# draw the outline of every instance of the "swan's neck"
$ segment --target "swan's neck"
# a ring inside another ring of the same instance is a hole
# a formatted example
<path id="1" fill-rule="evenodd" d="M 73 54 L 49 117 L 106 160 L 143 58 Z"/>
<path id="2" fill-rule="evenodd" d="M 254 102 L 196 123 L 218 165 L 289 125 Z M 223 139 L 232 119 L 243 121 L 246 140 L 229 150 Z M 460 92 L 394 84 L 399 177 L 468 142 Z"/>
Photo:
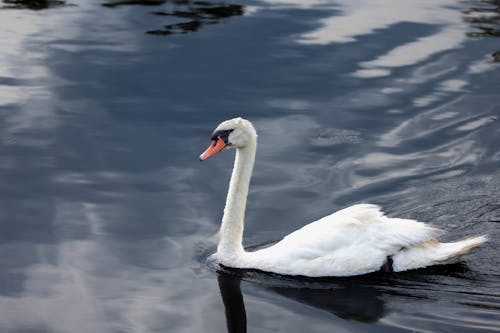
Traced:
<path id="1" fill-rule="evenodd" d="M 251 176 L 255 158 L 256 146 L 256 140 L 244 148 L 238 148 L 236 152 L 235 162 L 231 178 L 220 231 L 220 240 L 217 249 L 218 258 L 221 263 L 230 266 L 234 266 L 234 264 L 244 252 L 242 244 L 242 240 L 244 225 L 244 220 L 247 198 Z"/>

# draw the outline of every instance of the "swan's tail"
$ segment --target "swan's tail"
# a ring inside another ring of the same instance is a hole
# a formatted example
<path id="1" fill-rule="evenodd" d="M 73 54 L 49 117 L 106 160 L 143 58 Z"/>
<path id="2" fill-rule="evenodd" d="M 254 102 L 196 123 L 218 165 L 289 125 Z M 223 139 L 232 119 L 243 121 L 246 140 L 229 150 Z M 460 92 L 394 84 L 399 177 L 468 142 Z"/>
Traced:
<path id="1" fill-rule="evenodd" d="M 429 241 L 424 243 L 416 244 L 409 248 L 400 251 L 392 257 L 393 263 L 393 270 L 397 272 L 402 271 L 426 267 L 431 265 L 448 264 L 454 262 L 461 256 L 467 253 L 472 249 L 480 245 L 488 240 L 486 235 L 468 238 L 460 241 L 447 243 L 440 243 L 437 241 Z"/>

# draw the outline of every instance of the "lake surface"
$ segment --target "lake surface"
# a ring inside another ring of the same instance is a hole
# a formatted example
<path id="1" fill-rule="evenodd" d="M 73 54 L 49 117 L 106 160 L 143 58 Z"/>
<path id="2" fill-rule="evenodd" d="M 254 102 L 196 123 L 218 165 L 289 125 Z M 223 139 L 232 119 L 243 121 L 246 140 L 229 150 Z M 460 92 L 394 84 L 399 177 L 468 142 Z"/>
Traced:
<path id="1" fill-rule="evenodd" d="M 393 0 L 376 3 L 366 0 L 160 1 L 27 1 L 5 0 L 0 2 L 0 326 L 1 332 L 244 332 L 481 332 L 500 330 L 500 120 L 500 28 L 499 1 Z M 490 241 L 455 265 L 410 272 L 339 279 L 301 279 L 221 269 L 206 259 L 214 251 L 234 154 L 229 151 L 201 164 L 197 158 L 209 143 L 210 134 L 220 121 L 237 116 L 252 120 L 260 136 L 246 219 L 245 244 L 251 248 L 271 243 L 305 224 L 351 204 L 369 202 L 381 205 L 389 215 L 428 221 L 448 232 L 443 240 L 461 239 L 472 235 L 489 234 Z"/>

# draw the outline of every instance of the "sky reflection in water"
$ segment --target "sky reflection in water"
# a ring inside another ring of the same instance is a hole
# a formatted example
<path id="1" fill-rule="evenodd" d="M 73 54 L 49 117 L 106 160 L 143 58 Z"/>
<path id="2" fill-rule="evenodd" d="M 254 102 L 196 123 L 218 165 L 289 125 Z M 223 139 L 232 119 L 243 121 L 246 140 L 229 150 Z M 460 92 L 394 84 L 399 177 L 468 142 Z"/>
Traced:
<path id="1" fill-rule="evenodd" d="M 106 332 L 169 331 L 204 332 L 226 330 L 225 312 L 232 331 L 242 331 L 244 315 L 250 332 L 392 331 L 493 331 L 499 327 L 497 232 L 499 183 L 498 64 L 492 62 L 498 28 L 498 7 L 494 2 L 392 1 L 377 6 L 365 1 L 287 1 L 238 3 L 159 1 L 85 2 L 60 6 L 58 1 L 3 1 L 0 13 L 1 40 L 0 67 L 0 173 L 2 182 L 0 208 L 0 329 L 6 331 Z M 235 273 L 204 262 L 214 250 L 233 155 L 228 153 L 201 165 L 196 159 L 218 121 L 240 114 L 252 120 L 259 132 L 259 148 L 249 202 L 245 240 L 249 246 L 267 245 L 307 222 L 361 200 L 381 204 L 393 215 L 429 221 L 449 231 L 449 239 L 489 232 L 492 241 L 457 266 L 396 275 L 314 281 L 267 276 L 256 272 Z M 232 306 L 225 309 L 220 295 L 230 297 Z"/>

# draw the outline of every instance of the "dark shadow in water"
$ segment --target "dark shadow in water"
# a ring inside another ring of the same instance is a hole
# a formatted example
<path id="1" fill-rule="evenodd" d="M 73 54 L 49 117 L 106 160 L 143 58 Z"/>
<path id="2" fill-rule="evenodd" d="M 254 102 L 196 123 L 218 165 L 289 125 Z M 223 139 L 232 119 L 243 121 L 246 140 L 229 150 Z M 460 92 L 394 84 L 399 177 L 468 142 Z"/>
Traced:
<path id="1" fill-rule="evenodd" d="M 121 1 L 113 1 L 107 2 L 101 5 L 103 6 L 112 8 L 125 5 L 135 5 L 152 6 L 156 6 L 164 4 L 167 0 L 125 0 Z"/>
<path id="2" fill-rule="evenodd" d="M 164 0 L 125 0 L 121 1 L 115 1 L 104 3 L 103 6 L 110 8 L 126 5 L 158 6 L 169 3 L 174 5 L 176 9 L 166 10 L 160 10 L 150 13 L 159 16 L 169 17 L 176 21 L 168 24 L 164 25 L 162 29 L 149 30 L 145 32 L 154 35 L 165 35 L 184 34 L 197 31 L 204 26 L 218 23 L 222 20 L 234 16 L 240 16 L 244 14 L 244 6 L 235 4 L 217 3 L 213 3 L 205 1 L 197 1 L 175 0 L 168 1 Z"/>
<path id="3" fill-rule="evenodd" d="M 417 299 L 428 299 L 427 295 L 415 294 L 415 290 L 406 288 L 407 283 L 422 283 L 437 275 L 462 277 L 468 270 L 462 263 L 432 267 L 415 271 L 387 274 L 379 272 L 360 276 L 341 278 L 322 278 L 292 277 L 252 270 L 241 270 L 218 266 L 217 270 L 219 287 L 225 310 L 228 333 L 236 333 L 246 332 L 246 314 L 243 296 L 240 286 L 241 280 L 257 283 L 266 289 L 293 300 L 328 312 L 342 319 L 368 323 L 377 322 L 388 314 L 385 306 L 384 295 L 395 295 Z"/>
<path id="4" fill-rule="evenodd" d="M 476 38 L 481 37 L 500 37 L 500 1 L 496 0 L 491 0 L 487 1 L 472 1 L 471 4 L 473 6 L 463 11 L 464 15 L 464 21 L 470 24 L 474 28 L 478 30 L 476 31 L 467 33 L 468 37 Z"/>
<path id="5" fill-rule="evenodd" d="M 66 5 L 66 1 L 60 0 L 3 0 L 3 3 L 7 4 L 7 6 L 2 6 L 1 9 L 21 9 L 40 10 L 47 9 L 64 6 Z"/>
<path id="6" fill-rule="evenodd" d="M 496 51 L 492 53 L 493 61 L 496 62 L 500 62 L 500 51 Z"/>
<path id="7" fill-rule="evenodd" d="M 333 289 L 290 288 L 270 288 L 275 292 L 286 297 L 331 313 L 343 319 L 349 320 L 353 320 L 365 323 L 371 323 L 376 322 L 385 315 L 384 303 L 381 297 L 382 294 L 380 290 L 368 285 L 360 285 L 355 282 L 351 282 L 344 281 Z"/>
<path id="8" fill-rule="evenodd" d="M 246 312 L 243 297 L 240 286 L 241 282 L 241 277 L 220 273 L 218 276 L 218 282 L 221 295 L 225 310 L 227 329 L 229 333 L 246 333 Z"/>
<path id="9" fill-rule="evenodd" d="M 303 277 L 288 277 L 257 271 L 238 271 L 223 267 L 223 271 L 218 271 L 219 285 L 226 310 L 226 316 L 233 314 L 234 318 L 226 318 L 228 323 L 232 322 L 234 328 L 234 322 L 247 317 L 240 312 L 245 311 L 243 303 L 243 296 L 236 296 L 237 292 L 241 293 L 239 285 L 241 279 L 258 283 L 269 290 L 293 300 L 328 312 L 343 319 L 352 320 L 367 323 L 375 322 L 385 316 L 384 302 L 381 297 L 383 292 L 372 285 L 373 281 L 368 278 L 361 279 L 357 278 L 315 279 Z M 227 308 L 228 299 L 234 307 L 240 299 L 242 304 L 238 306 L 238 312 Z M 232 295 L 229 299 L 227 295 Z"/>
<path id="10" fill-rule="evenodd" d="M 228 4 L 211 5 L 205 2 L 197 2 L 201 5 L 192 7 L 187 11 L 181 11 L 177 10 L 170 12 L 160 11 L 152 13 L 153 14 L 163 16 L 169 16 L 181 18 L 189 18 L 190 20 L 186 22 L 165 25 L 164 29 L 147 31 L 148 34 L 163 35 L 169 35 L 179 33 L 187 33 L 196 31 L 204 25 L 215 24 L 219 22 L 219 20 L 233 16 L 240 16 L 244 14 L 244 7 L 240 5 Z"/>

